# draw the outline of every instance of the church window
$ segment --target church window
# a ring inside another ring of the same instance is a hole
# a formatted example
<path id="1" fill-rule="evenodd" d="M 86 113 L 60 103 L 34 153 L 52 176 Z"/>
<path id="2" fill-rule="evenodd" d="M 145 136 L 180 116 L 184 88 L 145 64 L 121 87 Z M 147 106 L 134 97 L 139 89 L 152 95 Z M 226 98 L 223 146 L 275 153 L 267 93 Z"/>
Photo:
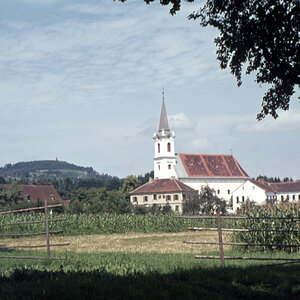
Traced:
<path id="1" fill-rule="evenodd" d="M 171 144 L 169 142 L 167 145 L 167 151 L 170 152 L 171 152 Z"/>
<path id="2" fill-rule="evenodd" d="M 168 164 L 168 168 L 170 171 L 171 167 L 171 164 Z"/>
<path id="3" fill-rule="evenodd" d="M 228 190 L 228 194 L 230 194 L 230 190 Z"/>
<path id="4" fill-rule="evenodd" d="M 239 197 L 237 195 L 236 199 L 236 203 L 239 203 Z"/>
<path id="5" fill-rule="evenodd" d="M 220 190 L 217 190 L 217 194 L 220 194 Z"/>
<path id="6" fill-rule="evenodd" d="M 158 170 L 160 170 L 160 165 L 158 165 Z"/>
<path id="7" fill-rule="evenodd" d="M 160 153 L 160 143 L 158 143 L 158 153 Z"/>

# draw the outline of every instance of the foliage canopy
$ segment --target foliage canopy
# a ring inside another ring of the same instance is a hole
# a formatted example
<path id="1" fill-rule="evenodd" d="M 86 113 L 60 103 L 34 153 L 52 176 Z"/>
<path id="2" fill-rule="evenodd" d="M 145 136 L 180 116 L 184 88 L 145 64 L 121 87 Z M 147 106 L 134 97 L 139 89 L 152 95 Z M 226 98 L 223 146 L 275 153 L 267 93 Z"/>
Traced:
<path id="1" fill-rule="evenodd" d="M 300 45 L 299 41 L 300 19 L 300 0 L 206 0 L 205 4 L 197 11 L 189 15 L 189 19 L 199 19 L 201 26 L 205 27 L 209 25 L 219 30 L 219 35 L 215 40 L 217 49 L 216 53 L 222 69 L 229 68 L 232 74 L 236 77 L 238 86 L 242 83 L 241 79 L 243 67 L 246 67 L 246 75 L 256 71 L 256 83 L 271 85 L 265 94 L 262 101 L 262 111 L 256 116 L 259 121 L 269 114 L 275 118 L 279 109 L 288 110 L 291 98 L 295 91 L 295 87 L 300 86 Z M 172 5 L 170 12 L 173 15 L 180 10 L 183 0 L 160 0 L 161 5 Z M 156 0 L 143 0 L 148 4 Z M 185 2 L 197 2 L 194 0 L 185 0 Z M 119 0 L 124 2 L 127 0 Z"/>
<path id="2" fill-rule="evenodd" d="M 219 209 L 221 213 L 225 213 L 226 211 L 226 204 L 225 200 L 222 199 L 217 196 L 215 190 L 210 188 L 209 186 L 202 186 L 199 194 L 196 195 L 190 199 L 187 199 L 183 201 L 183 213 L 186 214 L 191 214 L 193 215 L 201 213 L 202 214 L 213 214 Z"/>

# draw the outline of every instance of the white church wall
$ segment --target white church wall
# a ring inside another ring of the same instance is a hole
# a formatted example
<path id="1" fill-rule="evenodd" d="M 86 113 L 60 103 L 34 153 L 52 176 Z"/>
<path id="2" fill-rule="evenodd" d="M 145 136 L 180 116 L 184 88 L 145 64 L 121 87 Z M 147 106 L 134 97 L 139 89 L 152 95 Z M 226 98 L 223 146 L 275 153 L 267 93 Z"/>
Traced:
<path id="1" fill-rule="evenodd" d="M 179 180 L 192 188 L 197 190 L 200 191 L 202 186 L 206 186 L 207 185 L 211 188 L 215 190 L 217 195 L 219 198 L 223 198 L 228 204 L 230 200 L 233 192 L 235 190 L 245 182 L 245 179 L 223 178 L 222 179 L 212 178 L 207 179 L 203 178 L 179 178 Z"/>
<path id="2" fill-rule="evenodd" d="M 265 204 L 267 196 L 267 194 L 265 190 L 259 187 L 250 181 L 248 180 L 242 185 L 235 190 L 234 190 L 232 194 L 233 200 L 233 211 L 236 212 L 237 208 L 240 208 L 246 201 L 250 201 L 256 203 L 254 204 L 260 205 Z M 272 196 L 269 193 L 268 194 L 268 196 Z"/>

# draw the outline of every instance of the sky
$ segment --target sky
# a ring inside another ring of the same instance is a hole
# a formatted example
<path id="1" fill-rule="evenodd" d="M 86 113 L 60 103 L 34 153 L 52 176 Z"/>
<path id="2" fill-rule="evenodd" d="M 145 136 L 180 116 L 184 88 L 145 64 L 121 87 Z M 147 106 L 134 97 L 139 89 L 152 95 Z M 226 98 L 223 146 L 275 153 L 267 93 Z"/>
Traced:
<path id="1" fill-rule="evenodd" d="M 141 0 L 129 0 L 125 3 L 111 0 L 9 0 L 0 0 L 0 168 L 9 163 L 25 161 L 58 159 L 86 167 L 90 166 L 100 173 L 124 177 L 131 174 L 138 175 L 153 170 L 153 132 L 158 128 L 163 88 L 170 128 L 176 130 L 175 152 L 183 153 L 232 154 L 251 177 L 259 175 L 300 178 L 300 141 L 299 137 L 300 117 L 299 88 L 293 96 L 289 112 L 279 112 L 280 117 L 275 121 L 271 116 L 258 123 L 255 115 L 261 111 L 261 101 L 267 87 L 256 84 L 254 75 L 242 76 L 243 84 L 237 88 L 236 80 L 229 70 L 221 70 L 217 61 L 214 39 L 219 33 L 211 28 L 201 28 L 199 22 L 187 19 L 188 14 L 199 8 L 199 3 L 184 3 L 181 11 L 174 16 L 169 15 L 169 7 L 164 7 L 155 2 L 148 6 Z"/>

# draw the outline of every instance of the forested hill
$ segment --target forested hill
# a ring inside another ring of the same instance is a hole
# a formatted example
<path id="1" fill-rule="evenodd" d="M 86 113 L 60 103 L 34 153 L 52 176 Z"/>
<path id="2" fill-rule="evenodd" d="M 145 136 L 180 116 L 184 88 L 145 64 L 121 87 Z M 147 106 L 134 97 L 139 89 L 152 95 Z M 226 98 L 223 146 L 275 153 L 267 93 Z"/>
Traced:
<path id="1" fill-rule="evenodd" d="M 13 178 L 17 179 L 27 177 L 30 179 L 34 180 L 42 177 L 47 178 L 62 178 L 69 177 L 73 179 L 82 178 L 92 178 L 100 176 L 92 167 L 83 167 L 68 163 L 64 161 L 52 160 L 41 160 L 43 161 L 20 162 L 13 164 L 7 164 L 3 167 L 0 168 L 0 177 L 9 178 Z"/>

